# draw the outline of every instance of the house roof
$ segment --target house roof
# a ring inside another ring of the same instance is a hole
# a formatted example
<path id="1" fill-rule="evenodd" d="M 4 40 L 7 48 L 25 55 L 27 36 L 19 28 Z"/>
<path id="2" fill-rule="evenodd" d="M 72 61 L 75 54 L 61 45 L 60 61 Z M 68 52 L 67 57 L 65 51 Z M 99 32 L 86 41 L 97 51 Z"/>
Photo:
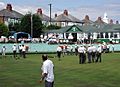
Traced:
<path id="1" fill-rule="evenodd" d="M 19 19 L 20 18 L 23 16 L 22 14 L 18 12 L 13 10 L 12 11 L 6 10 L 8 9 L 4 9 L 0 11 L 0 16 L 2 16 L 6 17 Z"/>
<path id="2" fill-rule="evenodd" d="M 84 23 L 78 19 L 70 14 L 69 15 L 67 10 L 64 10 L 64 13 L 59 15 L 56 17 L 55 18 L 56 21 L 59 22 L 69 22 L 80 23 Z"/>
<path id="3" fill-rule="evenodd" d="M 106 24 L 102 19 L 101 17 L 97 17 L 99 18 L 94 22 L 97 24 Z"/>
<path id="4" fill-rule="evenodd" d="M 54 19 L 58 22 L 70 22 L 79 23 L 83 23 L 83 22 L 73 16 L 69 14 L 68 16 L 64 14 L 61 14 Z"/>
<path id="5" fill-rule="evenodd" d="M 58 16 L 54 19 L 58 22 L 71 22 L 71 19 L 66 16 L 67 15 L 62 14 Z"/>
<path id="6" fill-rule="evenodd" d="M 75 17 L 69 14 L 68 17 L 69 18 L 70 18 L 72 22 L 76 22 L 81 23 L 83 22 L 81 21 Z"/>
<path id="7" fill-rule="evenodd" d="M 39 14 L 35 13 L 35 15 L 38 15 L 41 19 L 43 21 L 50 21 L 50 17 L 44 14 Z M 51 21 L 55 21 L 52 17 L 51 20 Z"/>
<path id="8" fill-rule="evenodd" d="M 86 24 L 93 24 L 94 22 L 90 20 L 88 15 L 86 15 L 84 19 L 82 21 Z"/>

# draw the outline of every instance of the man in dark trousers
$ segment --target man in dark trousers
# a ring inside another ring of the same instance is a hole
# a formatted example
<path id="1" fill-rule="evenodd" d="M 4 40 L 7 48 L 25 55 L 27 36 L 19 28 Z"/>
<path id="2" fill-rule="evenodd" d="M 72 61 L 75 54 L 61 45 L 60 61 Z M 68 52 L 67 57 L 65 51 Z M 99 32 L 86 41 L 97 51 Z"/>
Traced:
<path id="1" fill-rule="evenodd" d="M 25 45 L 22 45 L 22 52 L 23 58 L 26 58 L 26 49 Z"/>
<path id="2" fill-rule="evenodd" d="M 101 59 L 102 49 L 102 48 L 99 44 L 97 51 L 97 57 L 96 62 L 99 62 L 97 61 L 101 62 L 102 61 Z"/>
<path id="3" fill-rule="evenodd" d="M 85 49 L 82 45 L 78 48 L 79 58 L 79 64 L 83 64 L 84 62 L 85 54 L 84 56 Z"/>
<path id="4" fill-rule="evenodd" d="M 94 63 L 96 59 L 96 53 L 97 49 L 93 44 L 92 47 L 92 62 Z"/>
<path id="5" fill-rule="evenodd" d="M 18 48 L 19 50 L 20 57 L 22 57 L 22 45 L 20 44 Z"/>
<path id="6" fill-rule="evenodd" d="M 62 49 L 59 45 L 57 48 L 57 58 L 58 56 L 60 62 L 61 58 L 60 60 L 61 57 Z"/>
<path id="7" fill-rule="evenodd" d="M 89 45 L 87 49 L 88 62 L 89 63 L 91 63 L 92 55 L 92 47 Z"/>
<path id="8" fill-rule="evenodd" d="M 13 56 L 16 60 L 17 58 L 17 48 L 15 43 L 12 48 L 13 50 Z"/>

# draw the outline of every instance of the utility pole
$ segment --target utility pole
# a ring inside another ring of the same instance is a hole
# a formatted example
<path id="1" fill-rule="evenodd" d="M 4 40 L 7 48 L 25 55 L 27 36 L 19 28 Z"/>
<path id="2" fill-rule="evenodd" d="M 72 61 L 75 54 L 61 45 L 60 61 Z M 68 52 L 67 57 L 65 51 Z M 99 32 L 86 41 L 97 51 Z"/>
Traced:
<path id="1" fill-rule="evenodd" d="M 33 16 L 31 12 L 31 37 L 33 37 Z"/>
<path id="2" fill-rule="evenodd" d="M 50 26 L 51 24 L 51 8 L 52 4 L 49 4 L 50 8 Z"/>

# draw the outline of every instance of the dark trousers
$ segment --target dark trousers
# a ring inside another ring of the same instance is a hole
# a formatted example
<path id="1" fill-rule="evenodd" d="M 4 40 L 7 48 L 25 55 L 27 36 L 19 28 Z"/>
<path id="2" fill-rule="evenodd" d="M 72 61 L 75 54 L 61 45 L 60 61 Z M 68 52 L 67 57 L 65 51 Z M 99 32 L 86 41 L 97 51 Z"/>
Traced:
<path id="1" fill-rule="evenodd" d="M 97 57 L 96 62 L 99 62 L 97 61 L 101 62 L 101 53 L 97 53 Z"/>
<path id="2" fill-rule="evenodd" d="M 95 62 L 96 56 L 96 52 L 92 52 L 92 62 Z"/>
<path id="3" fill-rule="evenodd" d="M 22 50 L 19 50 L 20 57 L 22 57 Z"/>
<path id="4" fill-rule="evenodd" d="M 79 64 L 83 64 L 84 59 L 82 58 L 84 58 L 84 54 L 83 53 L 79 53 Z"/>
<path id="5" fill-rule="evenodd" d="M 13 55 L 15 59 L 17 56 L 17 55 L 16 51 L 13 51 Z"/>
<path id="6" fill-rule="evenodd" d="M 61 51 L 57 51 L 57 56 L 59 59 L 60 62 L 61 55 Z"/>
<path id="7" fill-rule="evenodd" d="M 54 87 L 54 82 L 49 82 L 45 80 L 45 87 Z"/>
<path id="8" fill-rule="evenodd" d="M 86 61 L 86 53 L 84 53 L 83 56 L 83 63 L 87 62 Z"/>
<path id="9" fill-rule="evenodd" d="M 22 53 L 23 54 L 23 58 L 26 58 L 26 54 L 24 50 Z"/>
<path id="10" fill-rule="evenodd" d="M 88 63 L 91 63 L 92 53 L 89 52 L 87 53 L 88 57 Z"/>
<path id="11" fill-rule="evenodd" d="M 77 57 L 78 53 L 78 49 L 75 49 L 75 54 Z"/>

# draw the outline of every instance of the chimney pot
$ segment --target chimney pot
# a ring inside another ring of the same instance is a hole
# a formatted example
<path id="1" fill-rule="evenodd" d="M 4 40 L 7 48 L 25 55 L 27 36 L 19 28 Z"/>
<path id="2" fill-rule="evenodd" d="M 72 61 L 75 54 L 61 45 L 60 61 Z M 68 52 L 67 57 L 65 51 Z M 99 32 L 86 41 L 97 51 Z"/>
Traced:
<path id="1" fill-rule="evenodd" d="M 67 17 L 68 15 L 68 11 L 66 10 L 64 10 L 64 13 Z"/>
<path id="2" fill-rule="evenodd" d="M 55 14 L 55 19 L 57 16 L 57 14 Z"/>
<path id="3" fill-rule="evenodd" d="M 113 24 L 113 20 L 111 18 L 110 23 L 111 24 Z"/>
<path id="4" fill-rule="evenodd" d="M 43 9 L 39 8 L 38 7 L 37 14 L 41 14 L 42 16 L 42 10 Z"/>
<path id="5" fill-rule="evenodd" d="M 85 17 L 86 20 L 89 20 L 89 16 L 87 14 Z"/>
<path id="6" fill-rule="evenodd" d="M 12 11 L 12 5 L 11 4 L 7 4 L 6 8 L 8 11 Z"/>
<path id="7" fill-rule="evenodd" d="M 97 19 L 101 21 L 102 20 L 101 17 L 97 17 L 99 18 Z"/>
<path id="8" fill-rule="evenodd" d="M 116 24 L 119 24 L 119 21 L 116 21 Z"/>

